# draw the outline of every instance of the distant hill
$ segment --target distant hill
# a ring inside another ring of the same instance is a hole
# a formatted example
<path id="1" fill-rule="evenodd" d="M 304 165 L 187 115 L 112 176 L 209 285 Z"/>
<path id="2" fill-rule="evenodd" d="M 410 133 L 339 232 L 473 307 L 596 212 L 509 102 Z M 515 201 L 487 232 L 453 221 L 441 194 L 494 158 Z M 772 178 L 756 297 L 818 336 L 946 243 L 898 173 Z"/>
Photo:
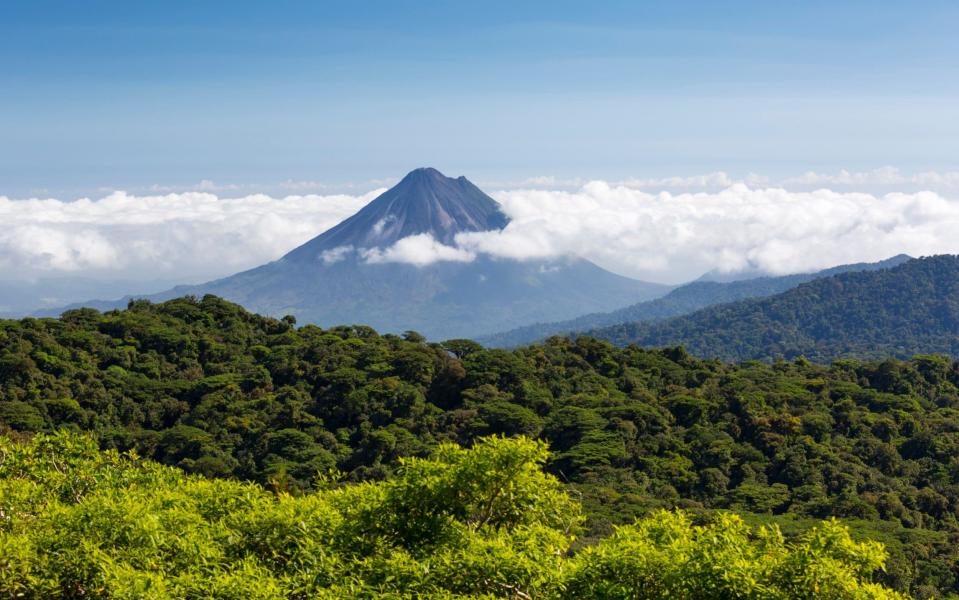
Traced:
<path id="1" fill-rule="evenodd" d="M 480 256 L 469 262 L 445 260 L 419 264 L 378 260 L 394 245 L 413 236 L 431 236 L 421 242 L 443 244 L 449 253 L 458 233 L 497 230 L 509 223 L 499 204 L 464 177 L 451 178 L 430 167 L 415 170 L 348 219 L 269 264 L 208 283 L 178 287 L 145 298 L 161 301 L 186 295 L 215 294 L 263 314 L 274 316 L 294 315 L 300 323 L 315 323 L 323 326 L 365 324 L 389 333 L 415 330 L 435 340 L 482 335 L 544 320 L 560 320 L 595 311 L 605 311 L 666 294 L 672 286 L 643 282 L 613 274 L 584 259 L 566 258 L 549 261 L 512 261 Z M 124 308 L 130 297 L 118 301 L 81 303 L 99 309 Z"/>
<path id="2" fill-rule="evenodd" d="M 19 318 L 46 309 L 53 309 L 94 297 L 117 297 L 125 294 L 154 293 L 168 288 L 178 282 L 167 280 L 108 280 L 77 276 L 61 276 L 30 279 L 0 279 L 0 318 Z"/>
<path id="3" fill-rule="evenodd" d="M 774 277 L 766 276 L 746 280 L 716 281 L 708 274 L 695 281 L 677 288 L 661 298 L 638 303 L 610 312 L 589 314 L 565 321 L 529 325 L 493 335 L 479 337 L 479 342 L 491 347 L 513 347 L 538 341 L 553 335 L 562 335 L 628 323 L 661 320 L 690 313 L 709 306 L 750 298 L 758 298 L 774 295 L 815 279 L 848 272 L 872 271 L 894 267 L 912 259 L 902 254 L 876 263 L 859 263 L 839 266 L 816 272 Z"/>
<path id="4" fill-rule="evenodd" d="M 763 299 L 751 299 L 715 306 L 661 322 L 630 323 L 592 330 L 587 334 L 622 345 L 634 343 L 646 346 L 682 346 L 697 356 L 739 360 L 807 357 L 811 360 L 824 362 L 837 357 L 874 358 L 884 356 L 906 357 L 917 354 L 941 353 L 959 357 L 959 256 L 942 255 L 908 261 L 892 269 L 848 273 L 817 279 L 780 294 Z"/>

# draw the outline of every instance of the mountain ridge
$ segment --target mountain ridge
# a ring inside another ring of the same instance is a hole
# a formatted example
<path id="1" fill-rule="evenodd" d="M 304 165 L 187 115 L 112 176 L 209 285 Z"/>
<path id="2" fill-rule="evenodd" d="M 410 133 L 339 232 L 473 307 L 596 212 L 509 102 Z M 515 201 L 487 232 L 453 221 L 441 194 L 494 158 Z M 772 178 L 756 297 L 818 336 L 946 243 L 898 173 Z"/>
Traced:
<path id="1" fill-rule="evenodd" d="M 820 363 L 843 357 L 868 359 L 938 353 L 959 357 L 959 255 L 937 255 L 908 261 L 890 269 L 840 274 L 807 282 L 785 292 L 762 299 L 749 299 L 713 306 L 685 315 L 654 323 L 630 323 L 587 331 L 581 334 L 622 345 L 635 343 L 645 346 L 683 346 L 693 355 L 728 360 L 793 358 L 803 357 Z"/>
<path id="2" fill-rule="evenodd" d="M 507 331 L 480 337 L 478 342 L 495 347 L 511 347 L 533 342 L 554 335 L 567 335 L 603 327 L 609 327 L 632 322 L 662 320 L 689 313 L 713 305 L 751 298 L 765 297 L 785 291 L 808 281 L 845 272 L 875 270 L 893 267 L 912 259 L 908 255 L 901 254 L 875 263 L 857 263 L 838 266 L 811 273 L 802 273 L 776 277 L 766 276 L 746 280 L 713 281 L 702 277 L 672 290 L 663 297 L 627 306 L 611 312 L 586 314 L 570 320 L 550 323 L 538 323 Z"/>

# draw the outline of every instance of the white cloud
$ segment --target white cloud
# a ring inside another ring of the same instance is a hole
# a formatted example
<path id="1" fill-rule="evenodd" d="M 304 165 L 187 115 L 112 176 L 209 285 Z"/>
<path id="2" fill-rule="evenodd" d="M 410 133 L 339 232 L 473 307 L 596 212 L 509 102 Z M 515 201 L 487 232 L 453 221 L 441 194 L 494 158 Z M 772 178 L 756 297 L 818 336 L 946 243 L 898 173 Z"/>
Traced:
<path id="1" fill-rule="evenodd" d="M 326 265 L 331 265 L 346 259 L 349 255 L 353 253 L 355 249 L 352 245 L 342 245 L 322 252 L 319 257 L 322 262 Z"/>
<path id="2" fill-rule="evenodd" d="M 576 192 L 523 190 L 495 194 L 513 220 L 504 231 L 463 234 L 457 237 L 458 245 L 467 250 L 506 258 L 529 259 L 571 255 L 585 256 L 617 272 L 658 281 L 682 281 L 712 269 L 727 271 L 754 269 L 775 273 L 810 271 L 849 262 L 878 260 L 903 252 L 918 256 L 939 253 L 959 253 L 959 203 L 932 192 L 873 194 L 829 191 L 792 192 L 779 188 L 754 189 L 739 183 L 717 193 L 652 193 L 595 180 Z"/>
<path id="3" fill-rule="evenodd" d="M 393 262 L 409 263 L 418 266 L 422 266 L 441 261 L 469 262 L 475 259 L 475 254 L 465 249 L 444 245 L 436 240 L 429 234 L 420 234 L 402 238 L 391 246 L 385 249 L 376 248 L 366 249 L 361 249 L 360 252 L 365 261 L 371 264 Z"/>
<path id="4" fill-rule="evenodd" d="M 374 225 L 372 229 L 374 236 L 380 236 L 382 233 L 386 225 L 396 220 L 395 215 L 389 215 L 377 221 Z"/>
<path id="5" fill-rule="evenodd" d="M 72 233 L 63 231 L 55 227 L 31 224 L 18 227 L 12 227 L 0 233 L 0 246 L 4 251 L 0 258 L 0 265 L 14 265 L 18 262 L 29 268 L 65 271 L 73 271 L 85 269 L 105 269 L 113 267 L 119 259 L 117 249 L 98 230 L 87 228 L 81 228 Z"/>
<path id="6" fill-rule="evenodd" d="M 852 186 L 867 187 L 900 188 L 904 186 L 944 191 L 959 189 L 959 171 L 948 171 L 942 172 L 928 171 L 911 174 L 907 174 L 892 166 L 886 166 L 872 170 L 855 172 L 843 169 L 835 173 L 820 173 L 813 171 L 809 171 L 800 176 L 787 178 L 782 181 L 783 185 L 790 186 L 796 185 L 807 186 Z"/>
<path id="7" fill-rule="evenodd" d="M 512 219 L 505 231 L 459 235 L 456 246 L 443 245 L 428 235 L 411 236 L 387 248 L 357 249 L 346 247 L 329 251 L 320 258 L 330 265 L 355 252 L 367 262 L 405 262 L 421 266 L 436 261 L 472 261 L 480 252 L 503 258 L 528 259 L 581 255 L 619 273 L 650 280 L 679 282 L 713 269 L 731 271 L 750 269 L 779 273 L 808 271 L 854 261 L 877 260 L 902 252 L 915 256 L 959 251 L 959 193 L 959 171 L 906 174 L 892 167 L 860 172 L 840 171 L 829 176 L 810 172 L 778 188 L 767 178 L 753 174 L 739 179 L 722 172 L 689 177 L 582 182 L 570 189 L 539 189 L 535 186 L 565 186 L 575 181 L 544 178 L 525 180 L 523 186 L 492 193 Z M 135 195 L 116 191 L 96 200 L 10 199 L 0 195 L 0 279 L 75 273 L 93 277 L 198 280 L 221 276 L 276 259 L 350 215 L 381 192 L 382 188 L 362 195 L 295 195 L 279 198 L 258 194 L 229 199 L 202 192 Z"/>
<path id="8" fill-rule="evenodd" d="M 233 199 L 222 199 L 211 193 L 190 193 L 138 196 L 115 192 L 97 200 L 85 199 L 69 202 L 52 199 L 13 200 L 0 195 L 0 278 L 31 277 L 68 273 L 149 279 L 174 277 L 190 280 L 222 275 L 273 260 L 350 215 L 380 193 L 382 189 L 362 195 L 296 196 L 277 198 L 257 194 Z"/>

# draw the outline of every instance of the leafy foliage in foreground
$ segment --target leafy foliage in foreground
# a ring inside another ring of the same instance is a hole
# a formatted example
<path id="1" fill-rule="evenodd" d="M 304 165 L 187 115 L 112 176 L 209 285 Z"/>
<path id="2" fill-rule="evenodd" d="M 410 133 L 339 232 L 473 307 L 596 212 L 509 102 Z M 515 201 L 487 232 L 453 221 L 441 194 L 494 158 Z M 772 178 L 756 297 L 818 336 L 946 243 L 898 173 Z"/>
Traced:
<path id="1" fill-rule="evenodd" d="M 260 317 L 212 296 L 200 300 L 185 298 L 158 305 L 141 302 L 119 312 L 71 311 L 60 319 L 0 321 L 0 426 L 20 432 L 72 429 L 92 432 L 102 447 L 136 451 L 145 458 L 208 476 L 244 479 L 291 491 L 310 489 L 318 472 L 342 471 L 347 481 L 376 481 L 389 477 L 401 457 L 424 456 L 441 443 L 465 445 L 490 434 L 525 435 L 546 440 L 554 453 L 546 466 L 582 499 L 588 519 L 584 538 L 608 536 L 613 526 L 660 509 L 681 508 L 696 516 L 731 508 L 755 525 L 778 523 L 791 538 L 823 518 L 842 517 L 860 536 L 882 541 L 891 552 L 883 582 L 921 597 L 959 589 L 959 369 L 952 360 L 934 356 L 869 363 L 842 360 L 825 367 L 803 361 L 736 365 L 696 359 L 679 349 L 618 348 L 592 339 L 557 339 L 512 351 L 488 350 L 464 339 L 429 345 L 416 335 L 382 336 L 366 327 L 320 328 Z"/>
<path id="2" fill-rule="evenodd" d="M 304 495 L 272 494 L 254 484 L 204 479 L 113 451 L 100 452 L 91 439 L 63 433 L 37 436 L 27 445 L 0 438 L 0 593 L 9 598 L 331 598 L 368 597 L 633 598 L 894 599 L 903 597 L 868 581 L 882 567 L 885 554 L 880 544 L 854 541 L 838 522 L 825 522 L 789 545 L 774 527 L 752 533 L 739 517 L 723 515 L 705 526 L 694 526 L 685 514 L 662 512 L 617 530 L 610 538 L 571 557 L 568 552 L 581 518 L 580 507 L 565 494 L 559 481 L 540 470 L 547 457 L 545 445 L 525 439 L 486 438 L 469 451 L 449 444 L 438 447 L 430 459 L 406 460 L 396 476 L 386 481 L 326 488 Z"/>
<path id="3" fill-rule="evenodd" d="M 870 272 L 847 273 L 816 280 L 772 297 L 758 300 L 751 299 L 708 308 L 659 323 L 626 323 L 590 331 L 589 335 L 624 345 L 632 343 L 654 346 L 681 345 L 695 355 L 733 360 L 807 357 L 811 360 L 825 362 L 838 357 L 878 358 L 883 357 L 906 357 L 922 353 L 941 353 L 959 357 L 959 256 L 943 255 L 909 261 L 892 269 Z"/>

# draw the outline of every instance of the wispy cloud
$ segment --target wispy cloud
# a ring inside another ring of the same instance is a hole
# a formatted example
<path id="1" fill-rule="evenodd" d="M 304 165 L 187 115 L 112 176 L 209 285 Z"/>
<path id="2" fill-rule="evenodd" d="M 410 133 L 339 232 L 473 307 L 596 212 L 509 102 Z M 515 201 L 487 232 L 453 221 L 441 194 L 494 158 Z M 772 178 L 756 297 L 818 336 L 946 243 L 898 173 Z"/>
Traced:
<path id="1" fill-rule="evenodd" d="M 390 247 L 383 249 L 379 248 L 361 249 L 360 253 L 366 262 L 373 264 L 391 262 L 409 263 L 418 266 L 423 266 L 436 262 L 444 261 L 449 262 L 470 262 L 475 259 L 476 254 L 463 248 L 447 246 L 436 240 L 429 234 L 420 234 L 406 237 L 398 241 Z"/>
<path id="2" fill-rule="evenodd" d="M 770 182 L 769 178 L 751 174 L 738 180 L 722 170 L 698 175 L 661 177 L 631 177 L 609 182 L 613 185 L 639 189 L 656 190 L 718 190 L 739 183 L 746 183 L 750 185 L 765 185 Z M 537 189 L 570 190 L 577 189 L 588 183 L 589 179 L 575 177 L 569 178 L 542 175 L 518 180 L 492 181 L 485 181 L 480 184 L 491 189 Z"/>
<path id="3" fill-rule="evenodd" d="M 844 169 L 834 173 L 821 173 L 813 171 L 809 171 L 800 176 L 783 179 L 782 184 L 787 186 L 802 185 L 881 187 L 907 186 L 940 191 L 959 190 L 959 171 L 926 171 L 910 174 L 904 173 L 895 167 L 888 166 L 866 171 L 849 171 Z"/>
<path id="4" fill-rule="evenodd" d="M 890 165 L 870 170 L 854 171 L 843 169 L 833 172 L 808 171 L 800 175 L 777 177 L 753 173 L 736 176 L 724 171 L 714 171 L 702 174 L 659 177 L 631 177 L 608 180 L 609 185 L 652 191 L 718 191 L 737 184 L 743 184 L 753 188 L 778 187 L 803 191 L 819 187 L 832 187 L 877 193 L 884 193 L 896 191 L 935 191 L 945 193 L 959 193 L 959 171 L 924 171 L 908 173 Z M 501 190 L 534 189 L 573 191 L 580 189 L 592 180 L 576 177 L 560 177 L 543 175 L 522 179 L 479 182 L 488 189 Z"/>

